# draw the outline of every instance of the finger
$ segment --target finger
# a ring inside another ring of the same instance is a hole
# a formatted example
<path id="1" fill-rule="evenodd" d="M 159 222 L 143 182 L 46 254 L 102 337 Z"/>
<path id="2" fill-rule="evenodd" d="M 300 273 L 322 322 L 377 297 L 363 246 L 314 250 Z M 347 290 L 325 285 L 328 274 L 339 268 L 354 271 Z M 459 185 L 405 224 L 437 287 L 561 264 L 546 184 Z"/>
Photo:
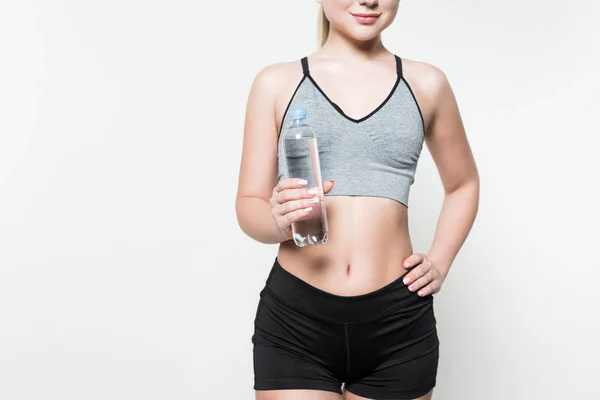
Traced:
<path id="1" fill-rule="evenodd" d="M 332 189 L 335 184 L 335 181 L 333 180 L 323 181 L 323 190 L 324 194 L 328 193 Z"/>
<path id="2" fill-rule="evenodd" d="M 281 191 L 276 195 L 276 199 L 280 205 L 284 203 L 295 200 L 306 199 L 314 198 L 318 190 L 315 190 L 302 188 L 300 189 L 285 189 Z"/>
<path id="3" fill-rule="evenodd" d="M 319 197 L 314 197 L 314 198 L 298 200 L 288 201 L 277 206 L 274 211 L 276 215 L 284 216 L 286 214 L 293 212 L 297 210 L 316 206 L 320 201 Z"/>
<path id="4" fill-rule="evenodd" d="M 440 289 L 441 285 L 438 280 L 434 280 L 431 282 L 420 290 L 419 289 L 418 295 L 422 297 L 432 294 L 438 293 Z"/>
<path id="5" fill-rule="evenodd" d="M 416 266 L 409 272 L 404 276 L 403 281 L 405 285 L 408 285 L 416 281 L 422 277 L 427 273 L 428 273 L 430 269 L 427 265 L 428 264 L 421 263 Z"/>
<path id="6" fill-rule="evenodd" d="M 418 264 L 421 264 L 425 259 L 425 255 L 420 253 L 416 253 L 414 254 L 413 254 L 404 261 L 403 266 L 406 268 L 410 268 Z"/>
<path id="7" fill-rule="evenodd" d="M 299 209 L 300 210 L 293 211 L 284 215 L 282 218 L 287 226 L 291 225 L 292 223 L 307 217 L 312 210 L 312 206 L 307 208 Z"/>
<path id="8" fill-rule="evenodd" d="M 281 180 L 277 183 L 277 184 L 274 189 L 274 191 L 278 193 L 285 189 L 290 189 L 302 187 L 306 185 L 307 181 L 302 179 L 292 178 L 286 178 Z"/>
<path id="9" fill-rule="evenodd" d="M 420 289 L 424 287 L 434 280 L 434 276 L 432 272 L 430 271 L 425 274 L 419 278 L 413 281 L 413 283 L 408 286 L 408 289 L 412 292 L 413 292 Z"/>

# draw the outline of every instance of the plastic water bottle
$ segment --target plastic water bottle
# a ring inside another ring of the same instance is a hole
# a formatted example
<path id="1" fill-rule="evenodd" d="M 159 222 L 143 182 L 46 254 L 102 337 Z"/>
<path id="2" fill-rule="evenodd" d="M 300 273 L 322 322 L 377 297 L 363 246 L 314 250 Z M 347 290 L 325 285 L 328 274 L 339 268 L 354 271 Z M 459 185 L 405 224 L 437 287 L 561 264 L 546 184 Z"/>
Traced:
<path id="1" fill-rule="evenodd" d="M 307 180 L 306 189 L 316 189 L 319 201 L 306 216 L 292 224 L 293 239 L 297 246 L 302 247 L 311 244 L 315 245 L 327 243 L 328 231 L 327 216 L 325 207 L 317 140 L 313 130 L 309 126 L 307 122 L 307 113 L 305 109 L 300 108 L 289 111 L 289 124 L 283 133 L 280 141 L 281 151 L 285 168 L 283 172 L 286 178 L 297 178 Z"/>

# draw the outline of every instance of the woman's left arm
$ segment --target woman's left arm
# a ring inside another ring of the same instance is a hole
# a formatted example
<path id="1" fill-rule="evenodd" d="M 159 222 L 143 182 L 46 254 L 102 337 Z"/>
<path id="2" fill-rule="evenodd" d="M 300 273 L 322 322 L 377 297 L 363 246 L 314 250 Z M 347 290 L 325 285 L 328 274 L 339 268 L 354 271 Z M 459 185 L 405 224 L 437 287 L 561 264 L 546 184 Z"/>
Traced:
<path id="1" fill-rule="evenodd" d="M 418 290 L 419 295 L 424 296 L 439 292 L 444 281 L 456 256 L 466 239 L 473 225 L 479 205 L 479 174 L 467 137 L 454 93 L 445 75 L 436 69 L 435 89 L 431 118 L 425 137 L 425 141 L 439 173 L 444 189 L 445 194 L 432 245 L 427 254 L 413 254 L 403 264 L 405 268 L 416 267 L 405 276 L 404 281 L 412 291 Z"/>

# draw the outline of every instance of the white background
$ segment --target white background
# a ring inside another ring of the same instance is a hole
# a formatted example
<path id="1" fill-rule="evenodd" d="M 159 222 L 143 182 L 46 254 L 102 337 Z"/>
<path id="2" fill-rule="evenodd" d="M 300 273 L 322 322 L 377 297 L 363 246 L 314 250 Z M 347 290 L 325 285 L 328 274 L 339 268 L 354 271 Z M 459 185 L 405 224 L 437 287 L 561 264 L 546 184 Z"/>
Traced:
<path id="1" fill-rule="evenodd" d="M 73 399 L 253 399 L 251 326 L 259 294 L 276 252 L 276 247 L 259 244 L 243 235 L 237 225 L 234 207 L 247 93 L 257 70 L 273 62 L 295 60 L 315 50 L 317 5 L 309 0 L 221 1 L 161 0 L 46 1 L 0 0 L 0 398 L 4 400 Z M 494 400 L 599 398 L 599 268 L 600 214 L 598 137 L 600 4 L 592 0 L 548 1 L 404 0 L 395 24 L 385 33 L 385 44 L 399 56 L 430 62 L 445 71 L 455 91 L 481 175 L 481 205 L 478 219 L 436 302 L 442 348 L 436 400 Z M 410 226 L 416 251 L 428 251 L 443 193 L 433 162 L 425 148 L 410 199 Z"/>

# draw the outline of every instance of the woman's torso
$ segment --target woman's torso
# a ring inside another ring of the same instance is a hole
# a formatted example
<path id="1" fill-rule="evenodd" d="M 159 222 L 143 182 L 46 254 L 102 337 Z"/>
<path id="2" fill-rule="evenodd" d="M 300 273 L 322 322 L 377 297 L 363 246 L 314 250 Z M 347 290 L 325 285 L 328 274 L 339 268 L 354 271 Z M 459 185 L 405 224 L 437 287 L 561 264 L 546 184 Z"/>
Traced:
<path id="1" fill-rule="evenodd" d="M 284 130 L 286 112 L 297 103 L 294 99 L 302 96 L 310 98 L 309 122 L 316 126 L 320 149 L 326 152 L 323 179 L 333 179 L 337 182 L 330 195 L 325 195 L 329 232 L 328 243 L 316 246 L 298 247 L 291 241 L 284 242 L 279 246 L 278 259 L 283 267 L 309 284 L 331 293 L 349 296 L 371 292 L 398 278 L 405 273 L 402 263 L 413 251 L 408 224 L 408 194 L 424 138 L 425 122 L 430 114 L 427 97 L 419 84 L 409 83 L 411 70 L 418 71 L 410 62 L 395 60 L 388 54 L 378 62 L 364 63 L 348 61 L 319 60 L 318 56 L 310 57 L 303 73 L 299 62 L 287 65 L 285 84 L 277 98 L 275 108 L 275 117 Z M 310 118 L 310 112 L 327 114 L 319 116 L 334 128 L 326 128 Z M 403 155 L 406 160 L 389 158 L 393 154 Z M 340 163 L 353 166 L 339 166 L 341 151 L 346 158 Z M 351 178 L 359 173 L 364 175 L 350 184 Z M 355 164 L 358 168 L 361 164 L 367 172 L 352 169 Z M 343 67 L 346 62 L 353 67 Z M 382 163 L 374 168 L 373 163 Z"/>

